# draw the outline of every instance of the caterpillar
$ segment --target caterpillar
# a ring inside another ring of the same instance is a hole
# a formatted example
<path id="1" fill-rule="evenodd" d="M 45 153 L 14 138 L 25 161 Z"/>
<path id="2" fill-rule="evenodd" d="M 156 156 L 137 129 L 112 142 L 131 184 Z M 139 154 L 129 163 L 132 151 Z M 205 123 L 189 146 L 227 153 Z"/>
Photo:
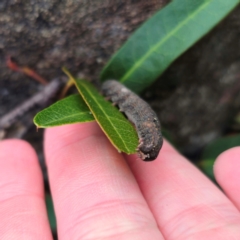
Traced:
<path id="1" fill-rule="evenodd" d="M 101 89 L 104 96 L 109 99 L 118 106 L 120 111 L 124 113 L 127 117 L 135 126 L 139 139 L 139 144 L 137 150 L 140 158 L 145 161 L 151 161 L 156 159 L 162 146 L 163 142 L 160 123 L 156 114 L 148 104 L 142 99 L 137 95 L 123 85 L 119 82 L 115 80 L 106 80 L 102 85 Z"/>

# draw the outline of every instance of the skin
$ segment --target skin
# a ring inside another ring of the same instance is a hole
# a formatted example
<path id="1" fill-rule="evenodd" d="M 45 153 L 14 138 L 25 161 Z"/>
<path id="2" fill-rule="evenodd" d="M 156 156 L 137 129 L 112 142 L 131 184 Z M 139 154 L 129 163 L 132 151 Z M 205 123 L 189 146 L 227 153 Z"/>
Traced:
<path id="1" fill-rule="evenodd" d="M 150 239 L 185 240 L 240 239 L 240 147 L 233 148 L 220 155 L 216 161 L 214 168 L 216 179 L 226 194 L 222 192 L 213 184 L 196 168 L 173 148 L 170 144 L 164 141 L 163 147 L 156 161 L 148 163 L 141 161 L 136 155 L 128 156 L 121 155 L 112 147 L 95 122 L 90 123 L 78 124 L 52 128 L 46 131 L 44 144 L 46 159 L 58 226 L 59 240 L 68 239 L 120 239 L 143 240 Z M 0 142 L 0 233 L 1 239 L 23 239 L 48 240 L 52 239 L 45 209 L 44 200 L 43 180 L 35 152 L 29 144 L 20 140 L 6 140 Z"/>

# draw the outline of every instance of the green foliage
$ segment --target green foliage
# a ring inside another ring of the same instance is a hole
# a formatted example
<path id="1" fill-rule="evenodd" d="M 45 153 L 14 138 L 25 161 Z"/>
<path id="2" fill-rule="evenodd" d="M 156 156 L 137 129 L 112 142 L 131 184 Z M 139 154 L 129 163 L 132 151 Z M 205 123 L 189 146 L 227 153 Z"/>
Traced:
<path id="1" fill-rule="evenodd" d="M 158 12 L 141 26 L 128 40 L 122 47 L 110 60 L 101 73 L 101 80 L 115 79 L 118 80 L 131 89 L 136 92 L 140 92 L 156 80 L 156 79 L 173 61 L 190 47 L 198 40 L 207 33 L 220 21 L 236 6 L 239 4 L 239 0 L 174 0 L 163 9 Z"/>
<path id="2" fill-rule="evenodd" d="M 88 106 L 95 118 L 98 123 L 106 135 L 112 143 L 120 152 L 124 152 L 128 154 L 135 153 L 138 145 L 138 137 L 135 129 L 133 126 L 116 107 L 113 107 L 111 103 L 105 100 L 103 96 L 99 94 L 96 88 L 88 82 L 83 80 L 76 80 L 76 85 L 79 92 Z"/>
<path id="3" fill-rule="evenodd" d="M 240 135 L 234 135 L 236 136 L 232 136 L 224 137 L 220 138 L 214 141 L 207 146 L 206 147 L 203 152 L 202 159 L 208 159 L 210 158 L 215 159 L 224 151 L 233 147 L 240 146 Z"/>
<path id="4" fill-rule="evenodd" d="M 45 197 L 45 199 L 47 210 L 48 217 L 49 221 L 52 231 L 54 231 L 55 233 L 56 229 L 56 220 L 53 204 L 51 196 L 48 193 Z"/>
<path id="5" fill-rule="evenodd" d="M 75 94 L 61 100 L 53 104 L 49 107 L 43 110 L 36 115 L 33 120 L 35 124 L 38 128 L 43 128 L 63 125 L 66 124 L 71 124 L 81 122 L 86 122 L 93 121 L 95 120 L 90 111 L 88 107 L 80 95 L 76 94 Z"/>
<path id="6" fill-rule="evenodd" d="M 215 181 L 215 179 L 213 171 L 213 167 L 215 160 L 216 159 L 204 159 L 202 160 L 198 163 L 198 167 L 211 179 L 214 181 Z"/>
<path id="7" fill-rule="evenodd" d="M 213 168 L 214 163 L 217 157 L 223 152 L 233 147 L 240 146 L 240 135 L 234 135 L 236 136 L 232 136 L 224 137 L 220 138 L 214 141 L 205 147 L 205 148 L 202 155 L 202 159 L 199 163 L 198 165 L 203 172 L 212 179 L 214 179 Z"/>

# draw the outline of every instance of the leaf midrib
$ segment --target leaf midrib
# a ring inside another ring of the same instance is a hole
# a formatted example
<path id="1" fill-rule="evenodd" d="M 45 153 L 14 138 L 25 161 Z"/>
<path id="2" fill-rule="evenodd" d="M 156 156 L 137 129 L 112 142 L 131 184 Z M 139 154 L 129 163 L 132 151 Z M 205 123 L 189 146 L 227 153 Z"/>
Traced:
<path id="1" fill-rule="evenodd" d="M 190 19 L 199 12 L 207 6 L 212 1 L 209 1 L 205 3 L 199 8 L 195 11 L 190 14 L 188 18 L 182 22 L 175 28 L 171 31 L 170 31 L 168 35 L 162 39 L 163 40 L 153 46 L 154 47 L 150 48 L 150 51 L 149 51 L 133 65 L 120 80 L 120 82 L 125 82 L 134 71 L 139 68 L 139 67 L 148 57 L 149 56 L 158 48 L 162 45 L 176 32 L 182 27 L 183 27 L 185 23 L 189 21 L 189 19 Z"/>
<path id="2" fill-rule="evenodd" d="M 101 106 L 102 105 L 99 105 L 97 100 L 96 100 L 95 96 L 92 95 L 91 92 L 88 91 L 88 88 L 86 88 L 84 82 L 82 85 L 85 89 L 86 92 L 91 96 L 95 103 L 102 111 L 110 123 L 110 124 L 113 128 L 121 140 L 123 144 L 128 151 L 130 151 L 128 147 L 127 147 L 125 143 L 121 137 L 121 136 L 118 132 L 117 130 L 111 122 L 108 116 L 104 110 Z M 95 115 L 94 111 L 92 112 L 96 119 L 97 119 L 96 114 Z M 104 132 L 106 131 L 101 127 Z M 89 105 L 88 103 L 89 108 L 92 108 Z M 84 96 L 81 97 L 85 98 Z M 87 104 L 87 101 L 86 102 Z"/>
<path id="3" fill-rule="evenodd" d="M 85 112 L 81 112 L 83 113 L 72 114 L 68 116 L 61 118 L 61 121 L 69 118 L 72 117 L 84 115 L 87 113 Z M 52 120 L 54 121 L 49 121 L 48 124 L 51 124 L 55 122 L 59 122 L 59 120 Z M 94 121 L 93 119 L 92 121 Z"/>

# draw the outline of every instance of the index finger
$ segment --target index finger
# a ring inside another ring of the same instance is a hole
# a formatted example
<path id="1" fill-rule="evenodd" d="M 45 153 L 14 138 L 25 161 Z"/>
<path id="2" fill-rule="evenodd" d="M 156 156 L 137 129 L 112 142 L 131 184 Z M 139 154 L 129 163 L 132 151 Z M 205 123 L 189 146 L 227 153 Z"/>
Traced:
<path id="1" fill-rule="evenodd" d="M 152 214 L 129 168 L 121 154 L 117 152 L 106 138 L 96 123 L 92 123 L 78 124 L 48 129 L 45 135 L 45 148 L 51 188 L 58 226 L 59 239 L 135 239 L 139 240 L 144 239 L 163 239 Z"/>

